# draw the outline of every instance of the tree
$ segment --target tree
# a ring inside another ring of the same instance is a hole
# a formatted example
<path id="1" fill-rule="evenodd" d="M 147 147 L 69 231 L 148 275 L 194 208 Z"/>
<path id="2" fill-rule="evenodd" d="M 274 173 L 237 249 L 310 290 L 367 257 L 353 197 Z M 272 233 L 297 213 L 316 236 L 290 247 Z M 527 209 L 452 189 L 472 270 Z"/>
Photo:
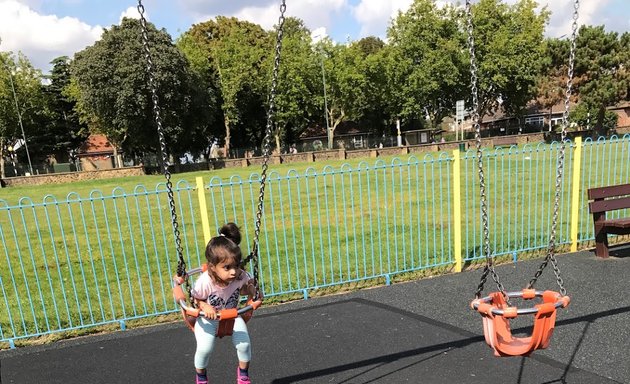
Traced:
<path id="1" fill-rule="evenodd" d="M 348 119 L 353 120 L 359 116 L 359 105 L 356 90 L 360 88 L 361 84 L 365 81 L 365 77 L 356 64 L 359 57 L 359 50 L 343 44 L 334 44 L 328 39 L 324 39 L 318 43 L 319 49 L 324 54 L 324 70 L 326 78 L 326 87 L 328 126 L 328 148 L 333 149 L 333 143 L 334 133 L 339 124 Z"/>
<path id="2" fill-rule="evenodd" d="M 479 112 L 481 116 L 496 109 L 501 106 L 506 114 L 518 114 L 536 94 L 536 82 L 542 69 L 544 53 L 543 33 L 550 14 L 545 7 L 536 14 L 537 3 L 532 0 L 521 0 L 511 6 L 503 3 L 499 0 L 481 0 L 472 8 L 473 16 L 475 48 L 478 70 L 478 79 Z"/>
<path id="3" fill-rule="evenodd" d="M 350 48 L 356 50 L 355 63 L 357 70 L 361 75 L 355 93 L 355 107 L 354 118 L 358 124 L 380 137 L 386 131 L 386 127 L 394 120 L 389 96 L 393 94 L 388 88 L 388 80 L 386 68 L 386 58 L 390 51 L 382 40 L 371 35 L 352 44 Z"/>
<path id="4" fill-rule="evenodd" d="M 118 150 L 123 149 L 129 153 L 149 151 L 155 151 L 159 148 L 152 108 L 151 95 L 141 33 L 141 26 L 138 20 L 125 18 L 119 26 L 115 25 L 104 31 L 100 41 L 76 54 L 71 66 L 73 80 L 68 90 L 77 102 L 77 108 L 82 120 L 90 126 L 89 130 L 104 133 L 115 149 L 115 156 L 118 160 Z M 153 70 L 161 108 L 164 134 L 169 155 L 178 155 L 190 150 L 205 148 L 209 145 L 205 132 L 211 118 L 208 108 L 204 108 L 204 95 L 198 80 L 185 57 L 172 43 L 171 38 L 164 30 L 158 31 L 152 24 L 148 24 L 148 34 L 153 63 Z"/>
<path id="5" fill-rule="evenodd" d="M 591 114 L 595 130 L 599 135 L 605 135 L 609 127 L 607 123 L 607 107 L 625 99 L 628 95 L 628 86 L 630 79 L 627 69 L 629 64 L 628 55 L 624 50 L 628 48 L 628 36 L 624 35 L 620 40 L 616 32 L 605 32 L 604 26 L 582 26 L 578 33 L 575 72 L 575 77 L 584 79 L 575 86 L 581 101 Z"/>
<path id="6" fill-rule="evenodd" d="M 285 21 L 282 48 L 282 52 L 276 98 L 274 137 L 276 142 L 276 147 L 281 148 L 282 143 L 288 144 L 295 141 L 309 125 L 322 120 L 321 109 L 323 102 L 321 83 L 320 60 L 319 54 L 312 49 L 310 32 L 304 25 L 303 21 L 289 16 Z M 269 74 L 272 68 L 274 56 L 270 55 L 268 60 Z M 271 35 L 275 45 L 275 33 Z"/>
<path id="7" fill-rule="evenodd" d="M 16 61 L 11 53 L 0 52 L 0 173 L 4 174 L 4 161 L 5 149 L 18 147 L 26 149 L 40 126 L 43 119 L 43 97 L 41 85 L 41 72 L 35 69 L 24 55 L 19 53 Z M 23 162 L 30 161 L 31 152 L 34 148 L 35 161 L 46 155 L 38 147 L 30 145 L 29 152 L 21 151 L 15 153 Z M 26 137 L 27 143 L 23 142 Z"/>
<path id="8" fill-rule="evenodd" d="M 268 78 L 261 71 L 267 68 L 264 64 L 266 55 L 271 53 L 267 33 L 258 25 L 233 18 L 218 16 L 216 19 L 193 25 L 191 29 L 184 34 L 187 41 L 192 40 L 196 46 L 204 52 L 209 61 L 208 65 L 217 80 L 221 103 L 225 133 L 225 149 L 228 154 L 232 143 L 232 130 L 240 126 L 244 133 L 235 139 L 244 138 L 250 140 L 264 130 L 264 111 L 263 104 L 267 87 L 261 82 L 261 78 Z"/>
<path id="9" fill-rule="evenodd" d="M 553 107 L 565 100 L 567 88 L 568 66 L 570 43 L 569 39 L 563 39 L 551 38 L 545 40 L 545 53 L 543 57 L 541 73 L 537 79 L 535 102 L 538 107 L 543 110 L 548 110 L 551 118 Z M 577 99 L 575 92 L 572 92 L 572 97 L 571 101 L 575 102 Z"/>
<path id="10" fill-rule="evenodd" d="M 408 121 L 415 120 L 424 120 L 428 114 L 431 125 L 439 124 L 443 118 L 452 114 L 455 108 L 455 102 L 467 92 L 468 76 L 463 36 L 458 25 L 457 14 L 451 6 L 438 7 L 434 0 L 415 0 L 407 12 L 398 14 L 387 31 L 391 47 L 391 54 L 388 59 L 388 71 L 393 103 L 394 114 Z"/>
<path id="11" fill-rule="evenodd" d="M 48 119 L 46 127 L 37 138 L 43 148 L 46 148 L 46 152 L 57 155 L 59 159 L 68 156 L 70 152 L 74 152 L 88 136 L 87 126 L 81 123 L 78 115 L 75 109 L 75 103 L 68 95 L 66 91 L 70 84 L 70 59 L 66 56 L 62 56 L 54 59 L 50 62 L 53 66 L 49 78 L 50 83 L 43 86 Z"/>

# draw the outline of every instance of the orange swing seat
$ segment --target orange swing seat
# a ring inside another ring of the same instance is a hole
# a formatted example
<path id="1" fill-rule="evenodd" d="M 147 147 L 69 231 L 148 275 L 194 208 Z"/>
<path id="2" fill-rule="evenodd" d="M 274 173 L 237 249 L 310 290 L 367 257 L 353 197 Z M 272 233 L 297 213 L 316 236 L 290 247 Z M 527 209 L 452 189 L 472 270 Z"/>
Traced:
<path id="1" fill-rule="evenodd" d="M 542 297 L 542 303 L 536 305 L 532 308 L 519 309 L 512 306 L 508 306 L 503 293 L 495 291 L 486 297 L 473 300 L 470 306 L 482 315 L 485 340 L 488 345 L 494 349 L 495 356 L 527 356 L 537 349 L 545 349 L 548 345 L 554 329 L 557 308 L 565 308 L 570 303 L 570 298 L 554 291 L 537 291 L 533 289 L 525 289 L 519 292 L 510 292 L 505 294 L 510 298 L 520 297 L 528 301 L 537 297 Z M 534 314 L 534 322 L 531 336 L 521 337 L 513 337 L 509 320 L 525 314 Z"/>
<path id="2" fill-rule="evenodd" d="M 233 332 L 234 321 L 240 315 L 246 323 L 253 317 L 253 311 L 257 309 L 261 304 L 263 300 L 248 300 L 245 306 L 241 308 L 224 309 L 218 312 L 217 317 L 219 324 L 216 334 L 217 337 L 221 338 L 224 336 L 231 336 Z M 205 315 L 201 309 L 187 305 L 186 294 L 181 286 L 185 281 L 185 276 L 179 276 L 175 275 L 173 278 L 173 297 L 179 305 L 185 324 L 190 330 L 194 330 L 194 326 L 198 317 Z M 198 273 L 202 273 L 207 271 L 207 263 L 188 272 L 188 276 Z"/>

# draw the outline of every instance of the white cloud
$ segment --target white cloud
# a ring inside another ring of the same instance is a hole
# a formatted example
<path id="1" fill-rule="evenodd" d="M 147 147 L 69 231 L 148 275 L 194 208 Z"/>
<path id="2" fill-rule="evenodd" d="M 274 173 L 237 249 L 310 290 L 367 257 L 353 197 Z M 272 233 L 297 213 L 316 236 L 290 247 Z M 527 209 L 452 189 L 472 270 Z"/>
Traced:
<path id="1" fill-rule="evenodd" d="M 234 2 L 230 1 L 181 1 L 181 2 L 183 8 L 192 15 L 195 23 L 212 19 L 219 15 L 232 16 L 258 24 L 269 31 L 277 23 L 280 13 L 278 0 L 255 0 Z M 301 0 L 293 2 L 288 1 L 286 15 L 302 19 L 307 27 L 312 30 L 321 27 L 331 30 L 333 16 L 347 8 L 347 0 Z"/>
<path id="2" fill-rule="evenodd" d="M 353 10 L 352 13 L 361 26 L 359 37 L 374 36 L 385 38 L 386 29 L 391 18 L 396 16 L 399 11 L 406 12 L 414 0 L 394 0 L 390 1 L 374 0 L 362 0 Z"/>
<path id="3" fill-rule="evenodd" d="M 570 35 L 573 21 L 572 17 L 574 10 L 574 0 L 553 0 L 546 3 L 541 1 L 539 5 L 546 6 L 552 13 L 550 22 L 547 28 L 546 34 L 551 37 L 559 37 L 563 35 Z M 581 0 L 579 10 L 578 27 L 581 25 L 601 25 L 602 23 L 598 12 L 605 8 L 607 4 L 611 0 Z M 616 30 L 615 26 L 607 26 L 607 30 Z"/>
<path id="4" fill-rule="evenodd" d="M 94 43 L 102 35 L 102 26 L 91 26 L 73 17 L 66 17 L 60 18 L 54 15 L 44 15 L 37 12 L 28 6 L 15 0 L 1 0 L 0 5 L 0 35 L 1 41 L 0 50 L 4 51 L 23 52 L 35 67 L 48 71 L 50 67 L 49 63 L 53 58 L 64 55 L 72 57 L 74 53 Z"/>
<path id="5" fill-rule="evenodd" d="M 123 18 L 140 19 L 140 15 L 136 6 L 131 6 L 121 13 L 119 20 L 119 24 L 122 23 Z M 145 11 L 144 15 L 145 19 L 149 20 L 149 16 L 148 12 Z"/>
<path id="6" fill-rule="evenodd" d="M 320 27 L 313 30 L 312 30 L 311 34 L 311 38 L 315 44 L 322 40 L 327 38 L 328 36 L 327 31 L 325 27 Z"/>

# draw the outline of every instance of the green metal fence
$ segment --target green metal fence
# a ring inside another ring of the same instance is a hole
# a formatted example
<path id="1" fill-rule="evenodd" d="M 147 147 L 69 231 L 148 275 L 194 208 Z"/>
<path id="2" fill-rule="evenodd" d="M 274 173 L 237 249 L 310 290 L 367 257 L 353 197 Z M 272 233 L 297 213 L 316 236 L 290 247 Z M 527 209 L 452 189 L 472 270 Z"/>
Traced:
<path id="1" fill-rule="evenodd" d="M 479 190 L 475 151 L 434 153 L 333 167 L 309 168 L 304 171 L 269 172 L 260 243 L 261 286 L 267 297 L 296 293 L 306 297 L 311 290 L 379 278 L 389 282 L 394 275 L 431 268 L 453 268 L 460 248 L 465 262 L 482 258 L 481 245 Z M 150 187 L 139 185 L 131 191 L 118 188 L 108 193 L 95 190 L 83 197 L 73 192 L 62 198 L 47 195 L 39 202 L 25 197 L 13 206 L 0 199 L 0 341 L 14 345 L 15 340 L 112 323 L 124 324 L 129 320 L 175 312 L 177 308 L 171 296 L 171 280 L 177 262 L 165 184 Z M 551 224 L 558 144 L 541 144 L 484 151 L 492 253 L 511 256 L 546 248 Z M 562 185 L 557 244 L 570 244 L 572 215 L 577 215 L 578 242 L 586 247 L 594 237 L 585 192 L 590 187 L 630 182 L 630 136 L 583 142 L 581 162 L 574 168 L 576 143 L 568 144 Z M 208 205 L 209 226 L 213 231 L 229 220 L 239 224 L 244 234 L 243 247 L 247 251 L 250 246 L 259 186 L 259 174 L 253 174 L 248 178 L 204 179 L 202 196 Z M 204 233 L 197 185 L 181 180 L 174 187 L 184 251 L 188 267 L 195 267 L 203 263 Z M 579 205 L 571 207 L 571 192 L 579 191 Z M 455 192 L 460 197 L 461 216 L 455 215 Z M 575 168 L 580 174 L 580 186 L 572 185 Z M 454 174 L 460 174 L 461 190 L 455 191 Z M 455 232 L 461 230 L 461 243 L 455 245 Z M 459 156 L 459 169 L 455 173 L 453 157 Z"/>

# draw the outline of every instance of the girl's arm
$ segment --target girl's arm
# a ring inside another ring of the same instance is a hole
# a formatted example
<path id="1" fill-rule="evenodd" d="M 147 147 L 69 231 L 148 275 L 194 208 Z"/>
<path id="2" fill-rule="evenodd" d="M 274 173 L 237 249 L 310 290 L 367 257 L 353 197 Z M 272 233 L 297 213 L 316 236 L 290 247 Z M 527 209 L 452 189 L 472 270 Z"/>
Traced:
<path id="1" fill-rule="evenodd" d="M 253 299 L 256 295 L 257 292 L 256 287 L 256 280 L 248 273 L 244 270 L 241 270 L 241 278 L 245 280 L 246 282 L 242 285 L 241 294 L 245 294 L 247 295 L 249 300 L 253 300 Z"/>
<path id="2" fill-rule="evenodd" d="M 200 310 L 204 312 L 206 318 L 214 320 L 217 316 L 215 308 L 211 305 L 202 300 L 195 298 L 194 299 Z"/>

